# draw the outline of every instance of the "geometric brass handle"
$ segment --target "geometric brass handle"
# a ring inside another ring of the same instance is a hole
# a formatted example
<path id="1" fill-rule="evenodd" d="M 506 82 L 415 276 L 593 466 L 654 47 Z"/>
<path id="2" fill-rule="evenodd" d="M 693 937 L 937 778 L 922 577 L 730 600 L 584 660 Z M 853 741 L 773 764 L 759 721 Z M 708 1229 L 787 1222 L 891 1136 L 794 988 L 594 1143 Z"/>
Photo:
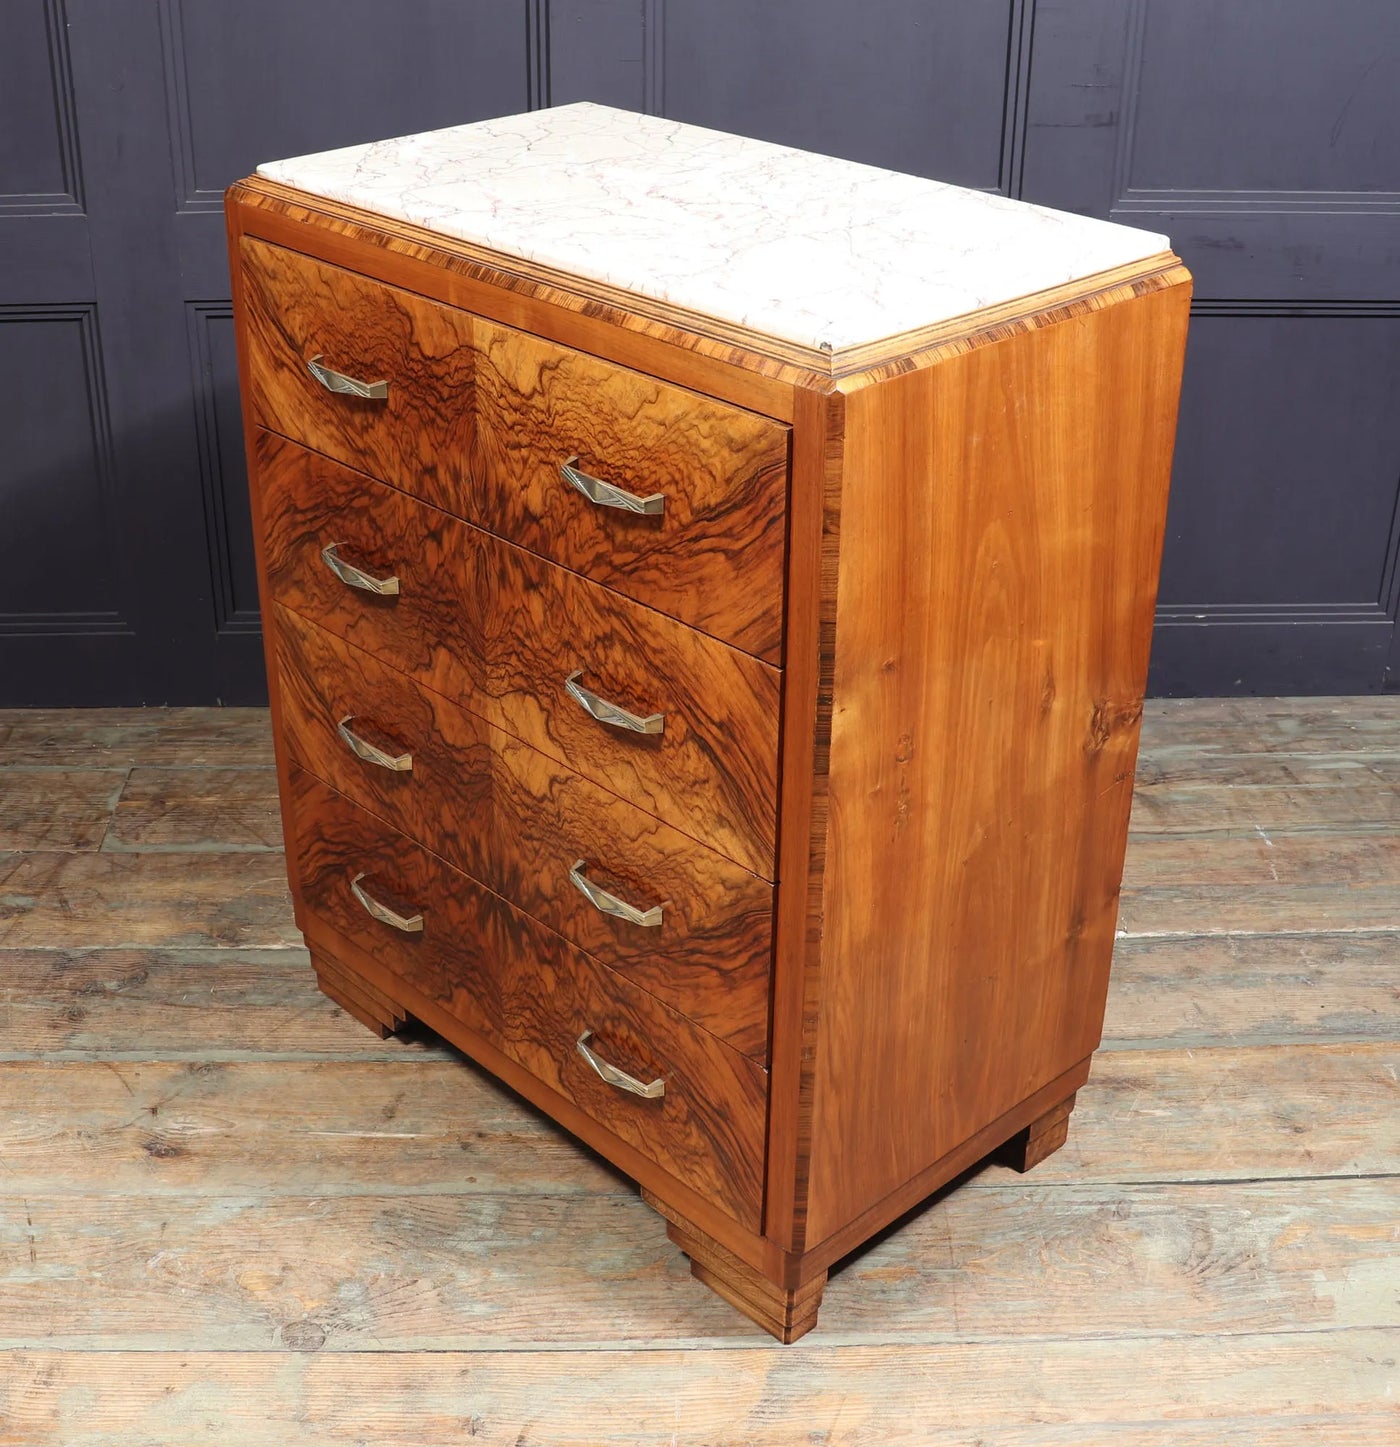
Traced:
<path id="1" fill-rule="evenodd" d="M 664 1096 L 665 1088 L 664 1077 L 646 1084 L 600 1058 L 587 1044 L 592 1035 L 591 1030 L 587 1030 L 577 1039 L 576 1048 L 601 1079 L 615 1087 L 647 1099 L 656 1099 Z"/>
<path id="2" fill-rule="evenodd" d="M 394 596 L 400 593 L 399 578 L 395 575 L 380 579 L 340 558 L 338 554 L 339 543 L 334 543 L 322 549 L 321 558 L 337 577 L 349 586 L 381 596 Z"/>
<path id="3" fill-rule="evenodd" d="M 336 725 L 339 736 L 357 756 L 366 761 L 392 771 L 412 771 L 412 755 L 407 752 L 396 755 L 391 755 L 354 733 L 349 726 L 354 720 L 355 715 L 348 715 Z"/>
<path id="4" fill-rule="evenodd" d="M 656 713 L 643 717 L 632 713 L 583 687 L 576 681 L 582 676 L 583 670 L 577 670 L 565 679 L 566 691 L 595 719 L 613 727 L 644 734 L 662 734 L 664 727 L 665 714 Z"/>
<path id="5" fill-rule="evenodd" d="M 562 477 L 584 496 L 597 505 L 615 508 L 641 515 L 658 516 L 664 513 L 665 497 L 659 493 L 643 497 L 626 491 L 602 480 L 577 470 L 573 465 L 579 458 L 575 454 L 559 466 Z"/>
<path id="6" fill-rule="evenodd" d="M 329 391 L 366 400 L 386 400 L 388 395 L 388 381 L 364 382 L 336 371 L 322 364 L 320 353 L 307 362 L 310 374 Z"/>
<path id="7" fill-rule="evenodd" d="M 631 924 L 644 927 L 656 927 L 662 924 L 663 906 L 657 905 L 644 911 L 605 890 L 585 876 L 586 860 L 580 859 L 575 862 L 569 872 L 569 879 L 600 913 L 621 919 Z"/>
<path id="8" fill-rule="evenodd" d="M 367 876 L 362 871 L 351 880 L 351 891 L 366 912 L 376 919 L 406 933 L 414 933 L 423 931 L 423 915 L 419 913 L 409 916 L 401 915 L 368 894 L 361 886 L 360 881 Z"/>

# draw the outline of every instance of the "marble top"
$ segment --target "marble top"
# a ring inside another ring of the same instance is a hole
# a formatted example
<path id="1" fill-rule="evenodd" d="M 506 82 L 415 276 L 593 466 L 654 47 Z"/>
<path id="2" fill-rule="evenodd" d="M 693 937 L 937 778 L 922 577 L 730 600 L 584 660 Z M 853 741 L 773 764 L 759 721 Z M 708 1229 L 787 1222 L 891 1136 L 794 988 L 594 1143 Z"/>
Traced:
<path id="1" fill-rule="evenodd" d="M 869 344 L 1153 256 L 1169 248 L 1164 236 L 959 187 L 592 103 L 580 103 L 264 164 L 258 175 L 311 193 L 742 326 L 776 339 L 834 351 Z"/>

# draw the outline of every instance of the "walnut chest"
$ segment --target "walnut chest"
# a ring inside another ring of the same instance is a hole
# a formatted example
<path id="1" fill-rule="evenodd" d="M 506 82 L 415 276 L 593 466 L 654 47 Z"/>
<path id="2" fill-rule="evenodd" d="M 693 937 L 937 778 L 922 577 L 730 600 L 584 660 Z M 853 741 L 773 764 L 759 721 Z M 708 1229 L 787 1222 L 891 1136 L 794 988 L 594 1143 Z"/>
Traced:
<path id="1" fill-rule="evenodd" d="M 702 1280 L 784 1341 L 812 1328 L 832 1263 L 993 1150 L 1026 1169 L 1059 1145 L 1101 1031 L 1148 655 L 1190 283 L 1163 237 L 653 118 L 583 104 L 273 164 L 230 191 L 230 245 L 269 675 L 292 894 L 322 989 L 373 1030 L 390 1033 L 412 1017 L 439 1032 L 637 1180 Z"/>

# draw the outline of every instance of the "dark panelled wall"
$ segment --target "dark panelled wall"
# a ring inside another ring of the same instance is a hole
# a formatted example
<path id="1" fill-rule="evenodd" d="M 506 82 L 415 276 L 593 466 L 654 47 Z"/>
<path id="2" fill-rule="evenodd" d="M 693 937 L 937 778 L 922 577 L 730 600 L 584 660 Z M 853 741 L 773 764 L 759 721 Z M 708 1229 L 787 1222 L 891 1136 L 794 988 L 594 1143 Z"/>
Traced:
<path id="1" fill-rule="evenodd" d="M 261 160 L 583 98 L 660 113 L 1166 231 L 1198 278 L 1151 686 L 1162 693 L 1371 691 L 1400 684 L 1400 9 L 1390 0 L 845 0 L 164 0 L 6 0 L 0 44 L 0 705 L 255 701 L 263 692 L 220 212 L 221 189 Z"/>

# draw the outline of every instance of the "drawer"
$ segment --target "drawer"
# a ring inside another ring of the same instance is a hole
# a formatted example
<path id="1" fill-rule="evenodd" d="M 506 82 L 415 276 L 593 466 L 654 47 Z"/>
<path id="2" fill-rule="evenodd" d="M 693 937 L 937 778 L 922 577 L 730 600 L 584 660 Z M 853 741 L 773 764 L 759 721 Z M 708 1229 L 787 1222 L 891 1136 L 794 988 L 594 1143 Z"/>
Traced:
<path id="1" fill-rule="evenodd" d="M 789 435 L 784 424 L 260 241 L 244 238 L 242 246 L 252 411 L 258 422 L 766 660 L 777 663 L 781 652 Z M 319 356 L 321 365 L 361 383 L 383 383 L 383 397 L 328 390 L 306 365 Z"/>
<path id="2" fill-rule="evenodd" d="M 244 333 L 251 414 L 261 424 L 383 478 L 446 496 L 460 491 L 473 433 L 471 317 L 467 314 L 264 242 L 244 237 L 240 244 L 246 321 Z M 361 383 L 387 383 L 383 397 L 365 397 L 330 390 L 313 376 L 307 364 L 319 356 L 321 365 Z"/>
<path id="3" fill-rule="evenodd" d="M 779 423 L 511 329 L 480 321 L 476 322 L 476 507 L 463 513 L 497 533 L 771 662 L 781 658 L 789 429 Z M 645 501 L 651 513 L 631 511 Z M 570 458 L 577 482 L 568 482 Z M 456 512 L 450 498 L 439 503 Z"/>
<path id="4" fill-rule="evenodd" d="M 617 1136 L 751 1229 L 760 1229 L 767 1076 L 758 1065 L 640 989 L 299 769 L 290 776 L 302 908 L 318 922 L 372 954 L 388 971 L 437 1004 Z M 643 1098 L 599 1077 L 576 1047 L 584 1034 L 599 1059 L 643 1084 L 664 1081 L 660 1098 Z"/>
<path id="5" fill-rule="evenodd" d="M 767 879 L 773 879 L 780 672 L 767 664 L 280 437 L 261 431 L 257 443 L 267 572 L 272 597 L 526 743 Z M 345 577 L 394 578 L 395 593 L 383 595 L 345 581 L 325 560 L 330 546 Z"/>
<path id="6" fill-rule="evenodd" d="M 335 789 L 458 866 L 517 906 L 743 1052 L 761 1060 L 767 1053 L 773 886 L 720 855 L 284 608 L 275 605 L 269 623 L 278 659 L 281 731 L 291 757 Z"/>

